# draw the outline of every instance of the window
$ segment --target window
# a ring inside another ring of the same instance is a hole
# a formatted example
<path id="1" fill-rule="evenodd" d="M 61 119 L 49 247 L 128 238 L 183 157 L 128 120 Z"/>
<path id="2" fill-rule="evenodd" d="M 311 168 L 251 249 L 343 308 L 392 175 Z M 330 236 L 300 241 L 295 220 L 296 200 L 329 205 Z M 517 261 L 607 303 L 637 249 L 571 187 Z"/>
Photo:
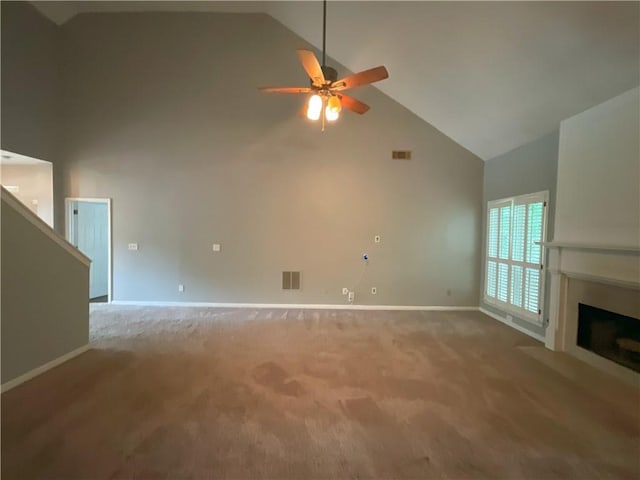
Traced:
<path id="1" fill-rule="evenodd" d="M 524 318 L 541 323 L 541 294 L 543 283 L 543 249 L 536 242 L 543 241 L 546 224 L 547 191 L 517 197 L 487 202 L 487 249 L 485 275 L 485 298 L 487 302 L 514 313 Z"/>

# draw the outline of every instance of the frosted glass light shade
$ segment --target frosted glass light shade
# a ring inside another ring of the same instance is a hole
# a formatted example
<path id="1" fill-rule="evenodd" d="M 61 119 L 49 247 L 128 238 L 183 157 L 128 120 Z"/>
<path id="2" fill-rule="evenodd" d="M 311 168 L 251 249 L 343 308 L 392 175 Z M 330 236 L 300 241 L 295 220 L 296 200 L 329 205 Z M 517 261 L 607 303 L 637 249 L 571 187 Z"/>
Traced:
<path id="1" fill-rule="evenodd" d="M 328 100 L 327 105 L 330 110 L 336 113 L 338 113 L 341 111 L 342 107 L 339 97 L 335 96 L 331 96 Z"/>
<path id="2" fill-rule="evenodd" d="M 322 109 L 323 102 L 321 97 L 317 94 L 311 96 L 309 100 L 307 111 L 307 118 L 311 120 L 318 120 L 320 116 Z"/>
<path id="3" fill-rule="evenodd" d="M 328 104 L 325 110 L 325 117 L 327 121 L 331 122 L 335 121 L 339 118 L 339 114 L 337 111 L 331 110 L 330 106 Z"/>

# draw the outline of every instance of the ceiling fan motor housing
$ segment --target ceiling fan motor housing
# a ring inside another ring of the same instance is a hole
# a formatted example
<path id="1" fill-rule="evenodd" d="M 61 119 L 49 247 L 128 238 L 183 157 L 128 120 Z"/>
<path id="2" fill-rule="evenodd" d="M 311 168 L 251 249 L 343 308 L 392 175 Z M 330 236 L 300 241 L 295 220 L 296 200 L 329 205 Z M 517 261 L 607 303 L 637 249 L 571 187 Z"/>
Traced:
<path id="1" fill-rule="evenodd" d="M 337 75 L 337 71 L 333 68 L 325 65 L 326 66 L 321 66 L 321 69 L 324 76 L 326 80 L 332 83 L 336 81 L 338 77 Z"/>

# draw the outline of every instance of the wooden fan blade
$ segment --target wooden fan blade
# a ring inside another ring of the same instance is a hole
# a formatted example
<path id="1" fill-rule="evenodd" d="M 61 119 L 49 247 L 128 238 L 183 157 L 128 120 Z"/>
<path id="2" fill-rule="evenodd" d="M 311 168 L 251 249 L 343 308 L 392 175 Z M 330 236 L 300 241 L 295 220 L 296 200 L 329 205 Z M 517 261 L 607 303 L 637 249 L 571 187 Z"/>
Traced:
<path id="1" fill-rule="evenodd" d="M 307 93 L 311 92 L 311 88 L 305 87 L 258 87 L 258 90 L 264 93 L 283 93 L 292 94 Z"/>
<path id="2" fill-rule="evenodd" d="M 350 110 L 354 112 L 359 114 L 363 114 L 367 112 L 370 108 L 369 106 L 362 102 L 352 97 L 341 94 L 336 95 L 339 97 L 341 101 L 342 107 Z"/>
<path id="3" fill-rule="evenodd" d="M 340 91 L 376 82 L 388 78 L 389 75 L 387 69 L 383 66 L 373 68 L 363 71 L 344 78 L 335 82 L 331 85 L 331 89 L 335 91 Z"/>
<path id="4" fill-rule="evenodd" d="M 315 55 L 312 51 L 302 49 L 298 49 L 297 52 L 300 60 L 306 72 L 311 80 L 313 85 L 317 86 L 321 86 L 325 84 L 325 79 L 320 65 Z"/>

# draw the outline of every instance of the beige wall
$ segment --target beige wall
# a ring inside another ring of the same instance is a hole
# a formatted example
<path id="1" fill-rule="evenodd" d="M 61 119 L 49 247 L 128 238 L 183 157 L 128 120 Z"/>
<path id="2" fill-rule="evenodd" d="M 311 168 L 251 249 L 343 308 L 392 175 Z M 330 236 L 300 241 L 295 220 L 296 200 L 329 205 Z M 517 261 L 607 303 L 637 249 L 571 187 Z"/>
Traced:
<path id="1" fill-rule="evenodd" d="M 561 123 L 560 134 L 555 241 L 640 247 L 640 86 L 566 120 Z"/>
<path id="2" fill-rule="evenodd" d="M 308 82 L 294 49 L 309 45 L 270 17 L 260 14 L 125 13 L 121 14 L 79 15 L 63 27 L 64 100 L 67 135 L 65 141 L 65 196 L 113 198 L 114 300 L 347 304 L 340 289 L 357 285 L 355 303 L 403 305 L 478 305 L 483 162 L 379 91 L 369 87 L 354 91 L 353 95 L 372 105 L 372 111 L 361 117 L 349 112 L 324 132 L 297 116 L 305 97 L 258 94 L 257 85 L 304 85 Z M 302 292 L 283 292 L 280 288 L 282 270 L 302 270 Z M 412 161 L 391 161 L 392 149 L 413 149 Z M 212 253 L 212 243 L 222 243 L 222 252 Z M 372 257 L 367 267 L 360 257 L 366 252 Z M 127 250 L 127 243 L 139 243 L 138 251 Z M 382 235 L 382 244 L 372 242 L 375 234 Z M 373 285 L 379 290 L 375 298 L 369 291 Z M 345 69 L 331 61 L 343 75 Z"/>
<path id="3" fill-rule="evenodd" d="M 20 165 L 0 165 L 0 183 L 4 186 L 16 186 L 20 189 L 15 196 L 19 199 L 49 225 L 53 227 L 53 198 L 52 167 L 51 163 L 42 162 L 38 164 Z"/>
<path id="4" fill-rule="evenodd" d="M 4 384 L 34 369 L 88 344 L 88 266 L 83 264 L 31 223 L 5 200 L 3 192 L 1 223 L 1 308 L 1 383 Z"/>
<path id="5" fill-rule="evenodd" d="M 28 2 L 0 2 L 1 13 L 0 17 L 1 27 L 0 57 L 1 61 L 0 78 L 2 103 L 1 114 L 1 149 L 39 159 L 53 162 L 55 190 L 61 192 L 61 166 L 58 161 L 62 129 L 60 96 L 61 78 L 60 43 L 61 37 L 59 27 L 43 16 Z M 62 232 L 63 228 L 63 220 L 62 195 L 56 197 L 56 228 Z"/>

